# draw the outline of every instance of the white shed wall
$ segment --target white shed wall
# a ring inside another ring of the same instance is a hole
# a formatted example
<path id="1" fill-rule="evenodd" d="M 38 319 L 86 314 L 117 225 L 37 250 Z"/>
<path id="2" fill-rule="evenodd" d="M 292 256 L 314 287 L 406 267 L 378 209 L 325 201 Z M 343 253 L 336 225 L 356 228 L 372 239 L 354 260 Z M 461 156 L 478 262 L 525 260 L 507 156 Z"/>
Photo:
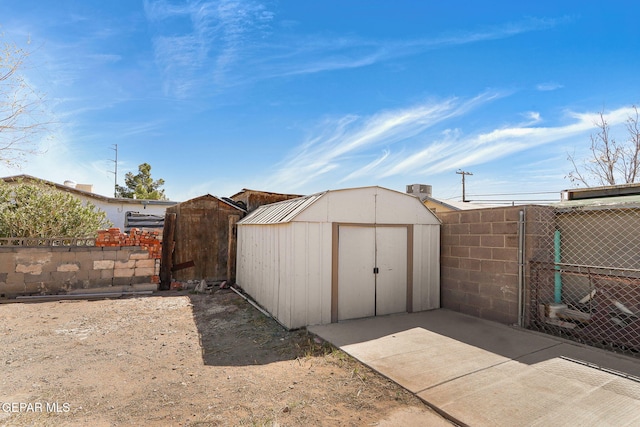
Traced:
<path id="1" fill-rule="evenodd" d="M 439 256 L 440 224 L 437 218 L 421 204 L 418 199 L 398 192 L 377 187 L 368 187 L 357 189 L 331 191 L 319 198 L 288 222 L 271 224 L 239 224 L 238 231 L 237 281 L 240 287 L 284 325 L 291 329 L 309 325 L 330 323 L 332 310 L 332 223 L 402 225 L 413 224 L 413 312 L 438 308 L 440 303 L 440 277 Z"/>
<path id="2" fill-rule="evenodd" d="M 276 318 L 286 327 L 291 329 L 316 324 L 331 323 L 331 224 L 323 223 L 287 223 L 288 224 L 254 226 L 250 225 L 238 227 L 237 282 L 242 289 Z"/>
<path id="3" fill-rule="evenodd" d="M 367 187 L 354 189 L 330 191 L 293 219 L 296 222 L 336 222 L 374 224 L 439 224 L 438 219 L 415 197 L 379 187 Z"/>
<path id="4" fill-rule="evenodd" d="M 413 311 L 421 311 L 440 308 L 440 227 L 435 225 L 414 225 L 414 232 L 413 259 Z"/>

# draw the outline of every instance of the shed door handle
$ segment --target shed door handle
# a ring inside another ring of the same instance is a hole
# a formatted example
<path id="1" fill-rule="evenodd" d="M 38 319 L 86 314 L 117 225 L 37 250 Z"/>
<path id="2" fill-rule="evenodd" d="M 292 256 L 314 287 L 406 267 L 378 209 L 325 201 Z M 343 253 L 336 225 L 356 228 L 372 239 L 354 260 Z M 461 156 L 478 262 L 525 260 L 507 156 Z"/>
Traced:
<path id="1" fill-rule="evenodd" d="M 373 272 L 373 274 L 377 274 L 379 273 L 379 269 L 378 267 L 374 267 Z"/>

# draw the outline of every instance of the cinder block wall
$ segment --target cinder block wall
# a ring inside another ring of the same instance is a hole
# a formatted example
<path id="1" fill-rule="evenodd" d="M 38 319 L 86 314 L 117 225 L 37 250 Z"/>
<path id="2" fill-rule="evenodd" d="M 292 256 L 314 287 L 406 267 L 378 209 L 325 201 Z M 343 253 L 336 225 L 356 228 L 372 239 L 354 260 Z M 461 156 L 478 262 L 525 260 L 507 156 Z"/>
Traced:
<path id="1" fill-rule="evenodd" d="M 128 237 L 124 239 L 118 229 L 114 229 L 109 239 L 98 239 L 95 246 L 58 246 L 36 247 L 0 246 L 0 298 L 11 298 L 21 295 L 43 295 L 62 294 L 85 290 L 89 293 L 93 290 L 113 287 L 114 291 L 141 284 L 159 283 L 160 255 L 161 241 L 147 238 L 144 242 L 133 241 Z"/>
<path id="2" fill-rule="evenodd" d="M 524 267 L 524 305 L 529 301 L 526 284 L 529 279 L 529 269 L 528 260 L 547 256 L 549 236 L 552 231 L 552 208 L 541 206 L 517 206 L 510 207 L 436 213 L 442 221 L 441 236 L 441 307 L 506 324 L 518 323 L 518 224 L 520 212 L 524 212 L 525 226 Z M 530 308 L 524 307 L 525 321 Z"/>
<path id="3" fill-rule="evenodd" d="M 518 318 L 518 218 L 522 207 L 509 207 L 477 210 L 437 213 L 443 223 L 441 231 L 441 300 L 442 307 L 479 317 L 508 324 L 516 323 Z"/>

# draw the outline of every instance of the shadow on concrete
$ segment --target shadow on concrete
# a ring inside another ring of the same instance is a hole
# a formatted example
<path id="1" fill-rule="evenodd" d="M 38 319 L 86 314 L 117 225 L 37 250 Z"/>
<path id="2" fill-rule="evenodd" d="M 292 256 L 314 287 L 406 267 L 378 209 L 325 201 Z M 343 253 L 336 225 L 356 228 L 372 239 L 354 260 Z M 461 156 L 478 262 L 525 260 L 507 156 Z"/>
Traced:
<path id="1" fill-rule="evenodd" d="M 377 357 L 403 352 L 420 351 L 421 346 L 437 345 L 445 348 L 449 342 L 459 344 L 450 348 L 459 351 L 480 349 L 495 355 L 530 365 L 558 357 L 564 357 L 590 363 L 603 368 L 624 372 L 640 378 L 640 359 L 631 358 L 523 329 L 509 326 L 444 309 L 422 312 L 384 316 L 372 318 L 351 320 L 335 324 L 309 327 L 309 330 L 338 347 L 345 349 L 361 343 L 371 343 L 370 347 L 375 347 L 376 342 L 387 348 L 375 356 Z M 399 334 L 412 335 L 404 343 L 410 347 L 393 349 L 393 343 L 386 338 Z"/>

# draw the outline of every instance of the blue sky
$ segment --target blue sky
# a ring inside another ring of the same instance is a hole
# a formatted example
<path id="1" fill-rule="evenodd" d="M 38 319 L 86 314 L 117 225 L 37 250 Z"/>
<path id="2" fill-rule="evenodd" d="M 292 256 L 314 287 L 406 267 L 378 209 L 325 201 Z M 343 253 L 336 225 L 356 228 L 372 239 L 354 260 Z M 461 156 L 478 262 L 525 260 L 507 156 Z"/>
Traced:
<path id="1" fill-rule="evenodd" d="M 51 137 L 36 141 L 44 153 L 28 159 L 19 170 L 0 167 L 1 176 L 25 173 L 60 183 L 67 179 L 92 184 L 98 194 L 113 195 L 114 149 L 117 143 L 119 184 L 144 161 L 151 165 L 153 178 L 163 178 L 169 199 L 181 201 L 208 193 L 225 197 L 245 188 L 288 193 L 308 194 L 329 189 L 376 185 L 403 191 L 408 183 L 432 184 L 435 197 L 459 201 L 461 192 L 459 169 L 474 173 L 467 177 L 467 194 L 474 200 L 488 199 L 484 194 L 510 194 L 497 199 L 556 199 L 559 191 L 573 186 L 566 176 L 571 169 L 567 154 L 586 157 L 597 113 L 604 110 L 615 134 L 624 137 L 624 122 L 632 106 L 640 101 L 637 82 L 640 69 L 640 3 L 629 1 L 489 1 L 271 1 L 1 0 L 0 25 L 5 39 L 33 51 L 25 74 L 32 86 L 47 97 L 47 109 L 55 124 Z"/>

